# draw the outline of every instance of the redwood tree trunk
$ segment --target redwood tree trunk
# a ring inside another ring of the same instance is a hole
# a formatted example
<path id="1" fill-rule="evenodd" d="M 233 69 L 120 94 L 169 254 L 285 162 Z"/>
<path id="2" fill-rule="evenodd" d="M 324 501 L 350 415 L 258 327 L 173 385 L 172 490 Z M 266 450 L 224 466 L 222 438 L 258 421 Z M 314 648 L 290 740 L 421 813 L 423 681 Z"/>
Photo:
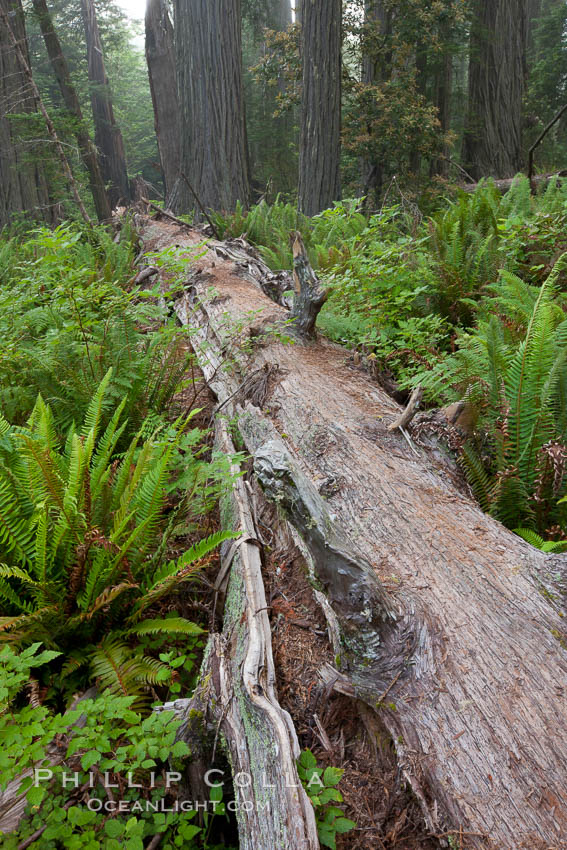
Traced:
<path id="1" fill-rule="evenodd" d="M 85 124 L 79 100 L 70 75 L 68 66 L 64 55 L 47 6 L 46 0 L 33 0 L 34 9 L 37 15 L 51 65 L 58 82 L 65 105 L 70 114 L 76 121 L 76 137 L 82 160 L 89 176 L 89 187 L 91 191 L 95 208 L 99 221 L 104 221 L 110 219 L 112 212 L 104 183 L 96 149 L 90 137 Z"/>
<path id="2" fill-rule="evenodd" d="M 392 26 L 392 10 L 386 8 L 382 0 L 365 0 L 365 22 L 366 36 L 364 41 L 361 68 L 361 82 L 371 86 L 387 80 L 390 74 L 390 65 L 391 57 L 383 55 L 379 58 L 371 46 L 377 33 L 386 39 L 390 38 Z M 365 198 L 365 207 L 372 201 L 377 208 L 383 184 L 383 164 L 372 159 L 361 159 L 362 194 Z"/>
<path id="3" fill-rule="evenodd" d="M 24 114 L 32 115 L 38 112 L 37 103 L 25 72 L 14 49 L 4 24 L 0 20 L 0 228 L 5 226 L 13 214 L 24 213 L 35 219 L 51 222 L 55 220 L 54 208 L 50 202 L 48 186 L 43 166 L 41 153 L 37 146 L 26 140 L 24 133 L 27 128 L 23 127 L 21 132 L 17 124 L 22 124 L 12 116 Z M 0 8 L 9 18 L 12 30 L 23 52 L 27 57 L 27 44 L 23 11 L 20 0 L 0 0 Z"/>
<path id="4" fill-rule="evenodd" d="M 114 116 L 110 86 L 105 68 L 102 45 L 98 27 L 94 0 L 81 0 L 87 48 L 88 72 L 91 91 L 91 101 L 95 131 L 95 142 L 100 153 L 103 177 L 108 189 L 110 202 L 113 208 L 119 203 L 128 203 L 130 194 L 123 138 Z"/>
<path id="5" fill-rule="evenodd" d="M 438 111 L 438 116 L 442 132 L 446 133 L 450 130 L 451 114 L 451 101 L 453 81 L 453 57 L 450 52 L 446 52 L 441 58 L 440 65 L 436 72 L 435 100 Z M 431 167 L 431 176 L 437 174 L 443 176 L 447 176 L 449 171 L 449 148 L 445 145 L 443 151 L 443 155 L 432 162 Z"/>
<path id="6" fill-rule="evenodd" d="M 148 0 L 145 19 L 146 47 L 146 55 L 152 99 L 154 109 L 155 127 L 164 183 L 166 206 L 176 181 L 179 177 L 180 161 L 180 141 L 179 108 L 176 80 L 174 33 L 166 0 Z"/>
<path id="7" fill-rule="evenodd" d="M 292 20 L 291 4 L 290 0 L 271 0 L 271 3 L 268 15 L 268 26 L 278 32 L 286 30 L 291 24 Z"/>
<path id="8" fill-rule="evenodd" d="M 239 200 L 245 207 L 249 200 L 250 183 L 244 111 L 241 48 L 241 0 L 175 0 L 176 46 L 181 123 L 181 171 L 187 179 L 182 181 L 173 208 L 174 212 L 199 211 L 196 195 L 204 209 L 233 210 Z"/>
<path id="9" fill-rule="evenodd" d="M 475 180 L 486 176 L 509 177 L 520 171 L 522 164 L 522 106 L 525 84 L 527 40 L 527 0 L 474 0 L 470 47 L 469 98 L 463 147 L 463 165 Z"/>
<path id="10" fill-rule="evenodd" d="M 314 215 L 327 208 L 340 198 L 341 58 L 341 33 L 342 5 L 341 0 L 302 0 L 302 30 L 301 39 L 303 87 L 299 158 L 299 208 L 306 216 Z"/>

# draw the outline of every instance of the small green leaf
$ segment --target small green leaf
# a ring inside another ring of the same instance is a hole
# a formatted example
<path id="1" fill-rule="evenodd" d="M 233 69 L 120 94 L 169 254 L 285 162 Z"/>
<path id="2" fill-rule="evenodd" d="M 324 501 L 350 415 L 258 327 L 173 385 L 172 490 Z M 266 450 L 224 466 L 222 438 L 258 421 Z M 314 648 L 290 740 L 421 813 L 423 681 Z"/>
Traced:
<path id="1" fill-rule="evenodd" d="M 89 770 L 92 766 L 100 761 L 101 757 L 101 753 L 96 750 L 94 750 L 84 754 L 81 759 L 81 764 L 84 770 Z"/>
<path id="2" fill-rule="evenodd" d="M 223 790 L 222 785 L 218 785 L 210 788 L 209 796 L 211 801 L 218 802 L 222 801 L 223 797 Z"/>
<path id="3" fill-rule="evenodd" d="M 323 781 L 326 786 L 336 786 L 340 782 L 345 770 L 330 766 L 325 769 L 323 776 Z"/>
<path id="4" fill-rule="evenodd" d="M 317 764 L 317 760 L 313 754 L 308 748 L 301 753 L 299 760 L 300 764 L 306 769 L 315 768 Z"/>
<path id="5" fill-rule="evenodd" d="M 351 820 L 344 817 L 340 817 L 335 820 L 333 827 L 336 831 L 338 833 L 342 834 L 350 831 L 356 827 L 356 823 Z"/>
<path id="6" fill-rule="evenodd" d="M 326 847 L 331 848 L 331 850 L 336 850 L 336 841 L 335 837 L 336 833 L 332 829 L 327 826 L 323 824 L 318 824 L 318 834 L 319 840 L 322 845 Z"/>
<path id="7" fill-rule="evenodd" d="M 178 741 L 173 744 L 170 755 L 177 758 L 187 756 L 190 754 L 190 749 L 186 743 L 182 741 Z"/>
<path id="8" fill-rule="evenodd" d="M 28 792 L 26 796 L 27 801 L 29 805 L 35 806 L 39 806 L 42 802 L 46 794 L 46 788 L 39 786 L 33 786 Z"/>
<path id="9" fill-rule="evenodd" d="M 104 829 L 106 834 L 111 838 L 117 838 L 123 834 L 124 830 L 124 823 L 114 819 L 110 819 L 105 822 Z"/>

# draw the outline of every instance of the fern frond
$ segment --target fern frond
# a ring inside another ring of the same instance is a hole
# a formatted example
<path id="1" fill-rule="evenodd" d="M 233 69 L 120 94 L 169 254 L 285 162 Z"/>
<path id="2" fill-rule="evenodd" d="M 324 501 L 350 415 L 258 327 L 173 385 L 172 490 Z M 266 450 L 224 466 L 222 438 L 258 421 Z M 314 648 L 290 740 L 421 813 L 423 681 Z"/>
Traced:
<path id="1" fill-rule="evenodd" d="M 109 607 L 116 599 L 128 590 L 138 589 L 138 585 L 130 582 L 123 582 L 115 586 L 107 587 L 89 606 L 84 612 L 72 618 L 68 621 L 68 627 L 73 628 L 92 619 L 99 610 Z"/>
<path id="2" fill-rule="evenodd" d="M 120 694 L 125 696 L 136 695 L 140 697 L 137 704 L 144 701 L 142 695 L 145 686 L 150 684 L 154 685 L 166 682 L 172 675 L 171 669 L 165 664 L 157 659 L 144 656 L 139 652 L 135 654 L 128 645 L 116 638 L 107 638 L 91 650 L 91 668 L 102 689 L 109 689 L 111 693 Z"/>
<path id="3" fill-rule="evenodd" d="M 161 618 L 157 619 L 147 619 L 129 629 L 127 633 L 136 635 L 149 634 L 173 634 L 196 635 L 203 634 L 204 630 L 196 624 L 184 618 Z"/>
<path id="4" fill-rule="evenodd" d="M 531 529 L 525 528 L 514 528 L 514 533 L 539 550 L 543 550 L 544 542 L 545 542 L 541 536 Z"/>
<path id="5" fill-rule="evenodd" d="M 91 432 L 93 436 L 93 440 L 96 439 L 105 407 L 107 407 L 109 403 L 106 398 L 107 390 L 113 374 L 113 368 L 110 367 L 103 378 L 90 402 L 85 414 L 81 436 L 86 438 Z"/>
<path id="6" fill-rule="evenodd" d="M 483 463 L 471 445 L 465 444 L 462 450 L 460 460 L 474 495 L 482 509 L 486 512 L 490 511 L 491 504 L 490 487 L 491 483 L 490 478 L 484 467 Z"/>

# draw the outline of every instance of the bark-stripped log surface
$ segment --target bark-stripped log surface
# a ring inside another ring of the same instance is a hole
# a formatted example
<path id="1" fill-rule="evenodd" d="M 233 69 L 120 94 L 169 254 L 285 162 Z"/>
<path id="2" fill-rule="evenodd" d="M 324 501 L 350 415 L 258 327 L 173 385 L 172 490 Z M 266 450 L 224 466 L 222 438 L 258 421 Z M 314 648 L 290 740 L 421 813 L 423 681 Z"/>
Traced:
<path id="1" fill-rule="evenodd" d="M 166 704 L 164 708 L 177 710 L 184 718 L 182 735 L 191 748 L 191 773 L 197 785 L 203 785 L 203 776 L 210 767 L 211 752 L 200 742 L 198 752 L 194 751 L 196 741 L 203 742 L 203 727 L 211 729 L 215 740 L 220 736 L 225 743 L 235 782 L 238 804 L 239 847 L 243 850 L 273 850 L 287 848 L 295 850 L 317 850 L 319 845 L 313 808 L 298 779 L 295 761 L 300 755 L 298 740 L 290 715 L 280 707 L 275 688 L 275 674 L 268 609 L 263 583 L 260 545 L 255 533 L 249 494 L 244 479 L 236 478 L 231 496 L 226 498 L 221 508 L 223 527 L 243 532 L 241 538 L 224 546 L 217 588 L 226 592 L 222 634 L 213 634 L 208 643 L 200 679 L 202 684 L 192 700 Z M 217 419 L 215 447 L 227 455 L 236 454 L 225 419 Z M 210 781 L 218 782 L 219 778 L 216 772 Z"/>
<path id="2" fill-rule="evenodd" d="M 343 631 L 343 664 L 360 697 L 378 710 L 397 747 L 401 767 L 418 796 L 432 833 L 461 829 L 467 847 L 507 850 L 567 847 L 567 717 L 565 705 L 567 661 L 561 612 L 567 558 L 542 554 L 482 513 L 467 495 L 451 463 L 438 450 L 421 448 L 417 457 L 400 434 L 387 431 L 401 409 L 367 377 L 346 367 L 343 350 L 328 343 L 283 345 L 276 336 L 258 335 L 258 330 L 290 316 L 252 282 L 261 265 L 223 259 L 213 244 L 188 273 L 187 293 L 175 306 L 182 320 L 198 329 L 196 344 L 206 377 L 227 411 L 240 402 L 240 427 L 268 496 L 276 498 L 301 537 Z M 194 244 L 201 238 L 167 224 L 147 225 L 145 239 L 153 249 Z M 269 390 L 245 404 L 253 371 L 272 367 Z M 252 352 L 238 354 L 233 343 L 235 322 L 242 329 L 252 324 Z M 316 494 L 324 483 L 326 501 Z"/>

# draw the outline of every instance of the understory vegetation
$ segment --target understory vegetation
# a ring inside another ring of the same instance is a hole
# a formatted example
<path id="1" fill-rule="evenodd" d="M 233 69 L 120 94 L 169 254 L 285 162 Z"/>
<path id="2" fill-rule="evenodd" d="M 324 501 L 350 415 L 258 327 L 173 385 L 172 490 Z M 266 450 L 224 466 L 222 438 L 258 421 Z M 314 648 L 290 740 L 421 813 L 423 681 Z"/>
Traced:
<path id="1" fill-rule="evenodd" d="M 230 458 L 210 452 L 206 431 L 197 426 L 199 389 L 191 377 L 190 332 L 173 324 L 162 293 L 134 286 L 136 241 L 126 225 L 118 245 L 103 228 L 84 229 L 68 225 L 4 239 L 0 246 L 1 287 L 0 348 L 0 716 L 2 786 L 21 779 L 27 769 L 40 766 L 44 773 L 24 779 L 28 808 L 18 828 L 2 839 L 2 847 L 142 848 L 158 834 L 162 847 L 214 847 L 207 825 L 193 823 L 195 811 L 165 813 L 155 802 L 166 798 L 174 805 L 177 791 L 167 783 L 166 774 L 189 749 L 175 738 L 179 723 L 170 712 L 152 713 L 149 708 L 195 688 L 205 629 L 194 594 L 197 576 L 215 557 L 215 548 L 233 532 L 218 532 L 212 511 L 231 480 Z M 77 784 L 66 785 L 63 777 L 71 772 L 105 797 L 129 775 L 134 786 L 123 789 L 122 797 L 134 806 L 126 818 L 116 818 L 110 811 L 71 804 Z M 153 771 L 152 788 L 139 792 L 134 777 Z"/>
<path id="2" fill-rule="evenodd" d="M 328 289 L 328 299 L 319 319 L 319 328 L 332 339 L 356 351 L 357 355 L 398 390 L 407 392 L 420 383 L 429 407 L 441 407 L 465 400 L 470 427 L 457 435 L 459 458 L 480 506 L 535 545 L 561 549 L 567 536 L 566 476 L 567 448 L 567 248 L 567 188 L 564 181 L 553 180 L 533 197 L 528 179 L 519 175 L 504 196 L 490 180 L 469 193 L 461 191 L 425 216 L 399 192 L 398 202 L 367 218 L 356 201 L 344 201 L 308 220 L 292 204 L 263 202 L 245 214 L 240 208 L 230 217 L 217 216 L 216 222 L 223 236 L 246 235 L 272 269 L 291 268 L 289 230 L 300 229 L 315 267 Z"/>
<path id="3" fill-rule="evenodd" d="M 236 534 L 217 530 L 214 507 L 231 482 L 231 459 L 213 453 L 199 419 L 201 392 L 196 376 L 191 330 L 178 327 L 168 313 L 172 292 L 135 282 L 136 237 L 125 221 L 119 244 L 103 229 L 70 224 L 4 237 L 0 245 L 0 560 L 0 734 L 4 743 L 0 759 L 3 787 L 42 764 L 41 782 L 26 777 L 27 810 L 17 829 L 2 838 L 2 847 L 143 849 L 158 835 L 161 847 L 216 848 L 232 837 L 221 789 L 211 788 L 212 812 L 199 821 L 194 811 L 175 811 L 177 793 L 167 776 L 190 752 L 175 736 L 180 722 L 171 712 L 152 712 L 152 706 L 195 690 L 206 628 L 194 596 L 199 573 L 214 560 L 216 547 Z M 490 181 L 438 203 L 426 216 L 404 198 L 367 217 L 356 200 L 345 201 L 309 219 L 283 200 L 214 217 L 221 238 L 245 235 L 274 270 L 292 267 L 289 232 L 300 229 L 312 262 L 329 293 L 318 326 L 332 340 L 345 346 L 353 366 L 364 366 L 403 397 L 421 384 L 427 407 L 434 409 L 461 402 L 468 422 L 448 426 L 445 434 L 481 507 L 537 547 L 549 552 L 567 549 L 567 245 L 567 188 L 556 180 L 535 197 L 526 178 L 519 177 L 505 196 Z M 303 753 L 298 770 L 316 810 L 321 844 L 334 848 L 338 836 L 355 828 L 340 807 L 339 768 L 319 768 L 311 753 Z M 117 783 L 130 807 L 125 818 L 76 804 L 76 788 L 93 781 L 104 798 L 103 776 Z M 172 248 L 149 259 L 180 279 L 184 259 Z M 139 791 L 134 780 L 144 771 L 156 776 L 151 788 Z M 63 780 L 70 770 L 77 779 L 69 789 Z"/>

